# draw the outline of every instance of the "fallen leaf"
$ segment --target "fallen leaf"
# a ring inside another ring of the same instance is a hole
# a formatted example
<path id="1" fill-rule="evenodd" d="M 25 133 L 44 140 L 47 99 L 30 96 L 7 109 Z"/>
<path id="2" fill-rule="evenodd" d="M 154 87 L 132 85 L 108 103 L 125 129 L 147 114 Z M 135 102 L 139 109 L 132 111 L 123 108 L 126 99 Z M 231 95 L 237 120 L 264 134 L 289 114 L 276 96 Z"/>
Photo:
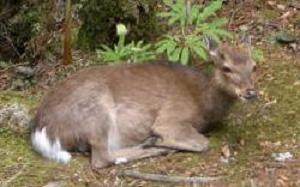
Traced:
<path id="1" fill-rule="evenodd" d="M 277 5 L 276 4 L 276 2 L 274 1 L 268 1 L 267 3 L 271 6 Z"/>
<path id="2" fill-rule="evenodd" d="M 231 155 L 230 150 L 228 144 L 226 144 L 222 147 L 221 152 L 222 150 L 222 154 L 225 158 L 229 158 Z"/>
<path id="3" fill-rule="evenodd" d="M 291 17 L 291 13 L 292 12 L 288 11 L 287 12 L 283 14 L 280 18 L 281 19 L 285 19 L 289 17 L 290 15 Z"/>
<path id="4" fill-rule="evenodd" d="M 281 175 L 279 176 L 281 180 L 282 179 L 284 181 L 288 181 L 289 180 L 288 177 L 285 176 L 285 175 Z"/>
<path id="5" fill-rule="evenodd" d="M 300 81 L 296 81 L 296 83 L 295 81 L 293 85 L 295 86 L 299 86 L 300 85 Z"/>
<path id="6" fill-rule="evenodd" d="M 245 142 L 242 138 L 240 141 L 240 145 L 243 146 L 245 145 Z"/>
<path id="7" fill-rule="evenodd" d="M 278 4 L 277 7 L 279 10 L 285 10 L 286 7 L 284 5 L 280 4 Z"/>

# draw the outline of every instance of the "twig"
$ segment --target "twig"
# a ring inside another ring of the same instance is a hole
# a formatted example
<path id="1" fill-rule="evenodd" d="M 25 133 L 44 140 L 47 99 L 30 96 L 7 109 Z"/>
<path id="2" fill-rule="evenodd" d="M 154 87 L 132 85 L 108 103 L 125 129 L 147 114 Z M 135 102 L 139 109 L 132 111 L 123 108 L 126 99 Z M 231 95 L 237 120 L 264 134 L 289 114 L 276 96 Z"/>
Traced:
<path id="1" fill-rule="evenodd" d="M 231 14 L 230 18 L 227 25 L 227 28 L 230 28 L 235 20 L 236 15 L 240 12 L 243 7 L 244 9 L 244 7 L 243 3 L 239 4 L 236 2 L 235 2 L 232 8 L 233 8 L 233 10 Z"/>
<path id="2" fill-rule="evenodd" d="M 241 7 L 240 5 L 239 7 L 235 8 L 235 9 L 232 13 L 228 22 L 228 27 L 232 27 L 231 26 L 234 20 L 237 13 L 238 12 L 240 11 Z"/>
<path id="3" fill-rule="evenodd" d="M 192 184 L 207 183 L 217 181 L 225 178 L 224 176 L 214 177 L 193 177 L 175 176 L 171 176 L 155 174 L 142 173 L 137 171 L 127 170 L 121 172 L 117 175 L 121 176 L 125 176 L 140 179 L 152 181 L 166 182 L 177 183 L 194 183 Z"/>
<path id="4" fill-rule="evenodd" d="M 0 69 L 0 73 L 6 72 L 7 71 L 13 68 L 15 68 L 21 66 L 27 66 L 30 64 L 26 63 L 22 63 L 18 64 L 14 64 L 4 68 L 5 69 Z"/>
<path id="5" fill-rule="evenodd" d="M 2 182 L 1 180 L 0 182 L 0 186 L 2 187 L 6 187 L 13 181 L 20 176 L 23 172 L 25 167 L 24 167 L 21 169 L 15 174 L 7 180 Z"/>

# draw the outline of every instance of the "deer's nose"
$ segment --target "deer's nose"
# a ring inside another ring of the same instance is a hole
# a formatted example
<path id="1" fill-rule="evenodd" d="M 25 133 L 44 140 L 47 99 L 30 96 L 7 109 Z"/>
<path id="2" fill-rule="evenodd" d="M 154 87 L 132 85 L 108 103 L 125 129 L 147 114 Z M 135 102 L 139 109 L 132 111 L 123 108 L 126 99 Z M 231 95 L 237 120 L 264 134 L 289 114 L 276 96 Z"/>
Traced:
<path id="1" fill-rule="evenodd" d="M 252 99 L 257 98 L 257 91 L 254 89 L 247 89 L 246 92 L 245 98 L 248 99 Z"/>

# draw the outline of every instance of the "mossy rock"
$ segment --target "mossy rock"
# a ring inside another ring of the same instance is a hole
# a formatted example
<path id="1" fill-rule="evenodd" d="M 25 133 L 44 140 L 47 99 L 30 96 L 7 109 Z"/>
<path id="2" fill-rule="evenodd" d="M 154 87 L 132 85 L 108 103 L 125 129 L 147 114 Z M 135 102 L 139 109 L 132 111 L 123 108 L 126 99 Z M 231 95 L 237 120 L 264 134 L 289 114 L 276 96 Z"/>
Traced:
<path id="1" fill-rule="evenodd" d="M 40 96 L 32 96 L 28 97 L 27 95 L 24 95 L 24 92 L 2 91 L 4 92 L 0 92 L 0 134 L 7 131 L 8 130 L 15 133 L 20 134 L 22 134 L 28 131 L 30 127 L 31 123 L 32 122 L 30 122 L 34 115 L 34 112 L 38 102 Z"/>
<path id="2" fill-rule="evenodd" d="M 87 49 L 94 49 L 100 47 L 101 44 L 111 45 L 117 41 L 115 26 L 119 23 L 124 23 L 127 27 L 129 29 L 129 33 L 127 37 L 127 41 L 136 40 L 143 40 L 147 41 L 153 37 L 157 34 L 157 16 L 155 15 L 155 11 L 157 3 L 157 0 L 143 0 L 139 1 L 135 0 L 117 0 L 113 1 L 109 0 L 104 0 L 100 1 L 96 0 L 90 0 L 85 3 L 79 13 L 81 19 L 83 23 L 79 31 L 77 44 L 78 44 L 80 48 Z"/>

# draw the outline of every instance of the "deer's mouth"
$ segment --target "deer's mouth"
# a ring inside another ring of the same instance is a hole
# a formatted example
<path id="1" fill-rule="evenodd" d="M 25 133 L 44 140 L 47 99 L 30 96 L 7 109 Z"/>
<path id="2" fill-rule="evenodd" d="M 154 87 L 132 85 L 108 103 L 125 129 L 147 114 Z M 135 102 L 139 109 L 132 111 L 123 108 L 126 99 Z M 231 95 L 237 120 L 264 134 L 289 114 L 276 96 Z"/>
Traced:
<path id="1" fill-rule="evenodd" d="M 253 89 L 245 91 L 245 93 L 240 92 L 242 91 L 237 91 L 237 96 L 238 96 L 240 100 L 245 101 L 253 100 L 257 98 L 257 94 L 256 90 Z"/>
<path id="2" fill-rule="evenodd" d="M 243 101 L 247 101 L 254 100 L 258 97 L 257 96 L 256 94 L 251 95 L 247 94 L 243 95 L 239 95 L 239 98 Z"/>

